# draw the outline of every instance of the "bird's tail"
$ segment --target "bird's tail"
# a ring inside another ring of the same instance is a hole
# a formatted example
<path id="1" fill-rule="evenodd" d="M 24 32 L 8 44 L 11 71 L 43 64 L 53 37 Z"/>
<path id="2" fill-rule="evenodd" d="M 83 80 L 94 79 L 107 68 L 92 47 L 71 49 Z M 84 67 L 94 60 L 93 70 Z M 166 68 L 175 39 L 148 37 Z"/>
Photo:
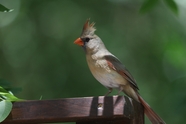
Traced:
<path id="1" fill-rule="evenodd" d="M 166 124 L 152 109 L 145 101 L 139 94 L 138 96 L 139 100 L 143 106 L 144 107 L 144 111 L 147 116 L 152 123 L 153 124 Z"/>

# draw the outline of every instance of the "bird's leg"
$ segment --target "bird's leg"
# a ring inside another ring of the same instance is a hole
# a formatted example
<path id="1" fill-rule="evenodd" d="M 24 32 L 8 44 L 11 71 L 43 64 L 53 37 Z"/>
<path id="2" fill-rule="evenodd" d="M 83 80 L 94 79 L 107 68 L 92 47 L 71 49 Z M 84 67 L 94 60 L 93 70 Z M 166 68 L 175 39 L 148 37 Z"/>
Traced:
<path id="1" fill-rule="evenodd" d="M 103 96 L 107 96 L 112 92 L 112 88 L 107 88 L 110 90 Z"/>
<path id="2" fill-rule="evenodd" d="M 114 106 L 118 105 L 119 102 L 120 104 L 120 102 L 123 98 L 120 96 L 119 96 L 122 91 L 123 91 L 123 87 L 120 85 L 118 89 L 119 89 L 117 95 L 118 95 L 116 100 L 114 104 Z"/>
<path id="3" fill-rule="evenodd" d="M 117 95 L 119 96 L 122 91 L 123 91 L 123 87 L 121 86 L 120 85 L 119 90 Z"/>
<path id="4" fill-rule="evenodd" d="M 112 92 L 112 88 L 108 88 L 109 90 L 104 96 L 106 97 L 107 96 Z M 98 103 L 98 109 L 102 108 L 103 107 L 103 103 Z"/>

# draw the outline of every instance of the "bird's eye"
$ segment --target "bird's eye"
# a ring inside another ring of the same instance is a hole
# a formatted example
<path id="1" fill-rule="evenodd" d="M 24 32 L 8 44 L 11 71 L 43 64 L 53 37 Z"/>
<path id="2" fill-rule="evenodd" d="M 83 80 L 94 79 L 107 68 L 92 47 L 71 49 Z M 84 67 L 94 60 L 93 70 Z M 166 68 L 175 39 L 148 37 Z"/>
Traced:
<path id="1" fill-rule="evenodd" d="M 89 42 L 90 38 L 85 38 L 85 42 Z"/>

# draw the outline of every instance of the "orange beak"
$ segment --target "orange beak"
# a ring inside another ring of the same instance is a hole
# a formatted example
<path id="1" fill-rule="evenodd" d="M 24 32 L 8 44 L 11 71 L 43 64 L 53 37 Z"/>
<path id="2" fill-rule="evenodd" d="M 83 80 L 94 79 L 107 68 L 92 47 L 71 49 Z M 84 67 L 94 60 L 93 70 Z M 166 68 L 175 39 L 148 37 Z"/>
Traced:
<path id="1" fill-rule="evenodd" d="M 75 40 L 74 43 L 80 46 L 83 46 L 84 44 L 82 40 L 80 39 L 82 38 L 79 38 Z"/>

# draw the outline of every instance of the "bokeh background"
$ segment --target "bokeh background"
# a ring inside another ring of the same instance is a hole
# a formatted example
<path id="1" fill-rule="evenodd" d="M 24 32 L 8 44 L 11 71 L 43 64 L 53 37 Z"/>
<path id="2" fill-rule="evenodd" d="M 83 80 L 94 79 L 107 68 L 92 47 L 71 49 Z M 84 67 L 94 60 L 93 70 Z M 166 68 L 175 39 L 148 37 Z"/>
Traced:
<path id="1" fill-rule="evenodd" d="M 22 91 L 14 94 L 20 98 L 32 100 L 38 100 L 42 95 L 42 99 L 49 99 L 66 98 L 104 95 L 108 90 L 100 84 L 94 79 L 89 70 L 85 58 L 85 52 L 78 46 L 73 44 L 74 40 L 80 36 L 83 24 L 89 18 L 96 23 L 96 34 L 101 37 L 107 48 L 123 62 L 133 75 L 137 81 L 140 90 L 139 92 L 158 114 L 169 124 L 183 124 L 186 120 L 186 29 L 186 0 L 175 0 L 179 10 L 177 14 L 171 10 L 163 1 L 158 2 L 154 7 L 143 13 L 139 11 L 145 1 L 131 0 L 0 0 L 0 4 L 15 10 L 9 13 L 0 13 L 0 78 L 12 82 L 13 87 L 21 87 Z M 118 94 L 115 90 L 111 95 Z M 145 124 L 150 124 L 147 118 Z"/>

